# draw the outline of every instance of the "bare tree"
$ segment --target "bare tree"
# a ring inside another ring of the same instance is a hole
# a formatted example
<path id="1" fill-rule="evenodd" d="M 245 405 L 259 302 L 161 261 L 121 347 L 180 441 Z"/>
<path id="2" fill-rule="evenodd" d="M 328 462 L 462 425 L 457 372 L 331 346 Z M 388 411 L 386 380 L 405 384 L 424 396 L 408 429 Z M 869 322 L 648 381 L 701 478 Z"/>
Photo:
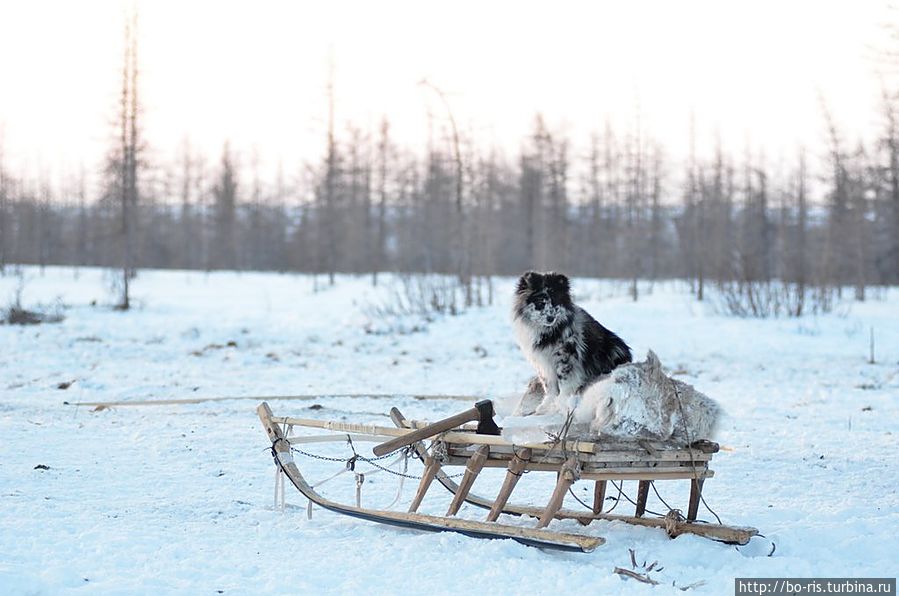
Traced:
<path id="1" fill-rule="evenodd" d="M 79 175 L 77 193 L 77 215 L 76 236 L 74 250 L 76 270 L 74 275 L 78 276 L 78 270 L 77 266 L 89 261 L 88 253 L 90 237 L 89 232 L 89 216 L 87 206 L 86 172 L 84 166 L 82 166 Z"/>
<path id="2" fill-rule="evenodd" d="M 455 268 L 460 284 L 465 292 L 465 305 L 470 306 L 472 302 L 471 279 L 471 256 L 468 251 L 469 243 L 466 237 L 467 228 L 465 220 L 464 201 L 464 181 L 463 177 L 464 167 L 462 158 L 460 137 L 456 121 L 451 107 L 445 93 L 438 87 L 424 78 L 419 84 L 432 90 L 437 94 L 446 111 L 450 125 L 453 156 L 455 168 L 455 182 L 454 186 L 455 194 L 455 216 L 452 236 L 453 240 L 453 257 Z"/>
<path id="3" fill-rule="evenodd" d="M 138 177 L 141 134 L 139 119 L 140 106 L 138 93 L 137 12 L 133 10 L 126 18 L 124 30 L 124 43 L 125 47 L 123 64 L 118 123 L 119 127 L 119 140 L 118 165 L 122 244 L 120 289 L 121 293 L 117 308 L 127 311 L 130 307 L 130 284 L 136 274 L 135 253 L 136 218 L 138 198 Z"/>
<path id="4" fill-rule="evenodd" d="M 884 85 L 882 89 L 882 102 L 883 130 L 881 144 L 886 153 L 885 180 L 887 209 L 885 218 L 887 223 L 885 254 L 880 260 L 882 264 L 880 268 L 886 272 L 883 276 L 885 282 L 892 283 L 899 282 L 899 94 L 889 92 Z"/>
<path id="5" fill-rule="evenodd" d="M 335 121 L 334 70 L 333 59 L 330 60 L 327 87 L 328 112 L 327 117 L 327 134 L 324 179 L 320 202 L 324 204 L 320 208 L 324 220 L 324 244 L 319 243 L 319 255 L 324 255 L 324 267 L 328 274 L 329 284 L 333 286 L 335 282 L 335 272 L 337 265 L 338 242 L 337 225 L 337 212 L 339 167 L 337 145 L 335 134 Z"/>
<path id="6" fill-rule="evenodd" d="M 195 171 L 196 167 L 189 138 L 185 138 L 182 142 L 181 155 L 179 192 L 180 196 L 180 232 L 179 245 L 180 265 L 189 269 L 200 265 L 195 259 L 197 252 L 197 245 L 200 240 L 196 234 L 197 227 L 195 219 L 200 206 L 195 199 L 197 188 L 197 181 Z"/>
<path id="7" fill-rule="evenodd" d="M 7 245 L 8 239 L 10 234 L 9 229 L 9 223 L 8 206 L 10 191 L 10 181 L 6 171 L 4 149 L 5 131 L 0 127 L 0 276 L 4 276 L 6 271 L 6 267 L 9 257 Z"/>
<path id="8" fill-rule="evenodd" d="M 235 269 L 239 268 L 237 249 L 237 236 L 236 232 L 237 222 L 236 214 L 237 210 L 238 176 L 234 159 L 230 149 L 230 145 L 227 141 L 224 145 L 220 163 L 220 170 L 212 189 L 212 195 L 214 200 L 215 226 L 213 263 L 216 268 Z"/>
<path id="9" fill-rule="evenodd" d="M 391 144 L 389 131 L 390 127 L 388 119 L 384 116 L 380 125 L 377 152 L 377 199 L 376 228 L 374 235 L 374 245 L 371 251 L 371 262 L 372 286 L 378 286 L 378 273 L 385 268 L 385 254 L 388 194 L 388 173 L 392 164 L 392 156 L 394 151 Z"/>
<path id="10" fill-rule="evenodd" d="M 652 282 L 658 280 L 662 269 L 661 256 L 661 247 L 663 240 L 663 216 L 661 202 L 663 190 L 663 163 L 664 159 L 661 145 L 655 144 L 652 156 L 650 175 L 650 218 L 649 239 L 649 256 L 650 260 L 649 277 Z"/>

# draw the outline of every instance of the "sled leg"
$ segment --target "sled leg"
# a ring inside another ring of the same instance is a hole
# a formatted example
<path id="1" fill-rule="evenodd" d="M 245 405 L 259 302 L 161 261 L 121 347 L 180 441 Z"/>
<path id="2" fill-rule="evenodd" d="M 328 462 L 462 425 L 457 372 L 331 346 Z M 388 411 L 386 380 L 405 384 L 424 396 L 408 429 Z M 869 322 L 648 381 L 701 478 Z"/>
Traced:
<path id="1" fill-rule="evenodd" d="M 469 459 L 464 476 L 446 514 L 448 516 L 452 516 L 456 514 L 467 496 L 476 478 L 481 471 L 489 455 L 489 445 L 482 445 Z"/>
<path id="2" fill-rule="evenodd" d="M 607 481 L 603 480 L 595 481 L 594 492 L 593 506 L 592 508 L 593 516 L 589 517 L 578 518 L 579 523 L 584 526 L 588 526 L 598 515 L 602 513 L 604 502 Z"/>
<path id="3" fill-rule="evenodd" d="M 440 464 L 435 458 L 428 456 L 425 460 L 425 469 L 423 474 L 417 491 L 409 509 L 409 513 L 416 512 L 421 503 L 437 472 L 440 468 Z"/>
<path id="4" fill-rule="evenodd" d="M 645 514 L 646 505 L 650 483 L 651 481 L 640 480 L 638 486 L 638 491 L 635 516 L 637 517 L 641 517 Z"/>
<path id="5" fill-rule="evenodd" d="M 696 520 L 698 513 L 698 508 L 701 496 L 702 486 L 703 488 L 704 478 L 700 478 L 691 480 L 691 490 L 688 509 L 687 520 L 692 521 Z"/>
<path id="6" fill-rule="evenodd" d="M 531 449 L 524 448 L 517 451 L 509 464 L 506 476 L 503 485 L 486 518 L 488 522 L 495 522 L 505 506 L 524 470 L 531 457 Z"/>
<path id="7" fill-rule="evenodd" d="M 541 516 L 536 528 L 543 528 L 547 526 L 561 508 L 565 494 L 571 486 L 579 477 L 579 467 L 576 457 L 572 456 L 562 466 L 557 484 L 549 503 Z"/>
<path id="8" fill-rule="evenodd" d="M 596 514 L 602 513 L 606 490 L 607 481 L 603 480 L 595 481 L 593 507 L 593 513 Z"/>

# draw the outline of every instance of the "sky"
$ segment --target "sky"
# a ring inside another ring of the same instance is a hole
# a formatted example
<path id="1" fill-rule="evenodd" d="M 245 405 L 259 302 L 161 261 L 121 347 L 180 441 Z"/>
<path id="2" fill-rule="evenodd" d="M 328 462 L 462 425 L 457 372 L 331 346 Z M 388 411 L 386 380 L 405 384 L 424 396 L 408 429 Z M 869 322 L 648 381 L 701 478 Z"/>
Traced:
<path id="1" fill-rule="evenodd" d="M 280 163 L 287 172 L 300 172 L 302 163 L 323 154 L 329 61 L 333 62 L 338 132 L 350 122 L 371 132 L 386 115 L 397 140 L 413 149 L 425 146 L 429 110 L 441 123 L 444 112 L 434 92 L 416 84 L 424 77 L 443 90 L 464 133 L 483 146 L 496 146 L 514 155 L 539 112 L 579 147 L 608 120 L 621 131 L 637 121 L 677 159 L 688 153 L 691 114 L 700 152 L 708 151 L 719 134 L 726 148 L 741 155 L 747 146 L 769 159 L 791 158 L 800 144 L 823 156 L 822 96 L 849 140 L 873 135 L 880 94 L 879 63 L 872 59 L 891 14 L 883 1 L 686 1 L 552 2 L 308 1 L 138 1 L 141 93 L 150 159 L 160 164 L 174 158 L 185 139 L 214 160 L 227 140 L 246 163 L 253 154 L 270 172 Z M 83 168 L 94 176 L 110 143 L 123 51 L 123 24 L 129 1 L 0 0 L 0 135 L 8 168 L 61 180 Z"/>

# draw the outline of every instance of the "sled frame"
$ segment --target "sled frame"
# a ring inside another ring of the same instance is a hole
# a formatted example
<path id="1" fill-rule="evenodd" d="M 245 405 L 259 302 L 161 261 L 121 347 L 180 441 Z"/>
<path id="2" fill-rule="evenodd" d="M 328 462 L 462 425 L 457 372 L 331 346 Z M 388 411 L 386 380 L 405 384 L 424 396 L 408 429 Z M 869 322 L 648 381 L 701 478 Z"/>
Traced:
<path id="1" fill-rule="evenodd" d="M 390 415 L 394 428 L 323 420 L 273 416 L 268 404 L 263 402 L 256 410 L 271 442 L 275 465 L 309 501 L 333 512 L 379 523 L 427 531 L 450 531 L 477 538 L 512 539 L 520 543 L 541 548 L 589 552 L 605 542 L 601 537 L 551 531 L 547 526 L 554 520 L 576 520 L 585 527 L 595 520 L 615 521 L 665 530 L 671 538 L 684 534 L 693 534 L 732 544 L 745 544 L 758 532 L 755 528 L 698 522 L 696 516 L 704 481 L 715 475 L 708 465 L 719 446 L 708 442 L 689 449 L 675 449 L 643 441 L 640 447 L 627 449 L 586 441 L 566 441 L 513 445 L 498 436 L 477 434 L 470 424 L 454 428 L 433 438 L 430 451 L 421 440 L 410 443 L 411 450 L 425 465 L 425 470 L 408 512 L 388 511 L 341 504 L 323 497 L 306 482 L 293 460 L 291 445 L 343 440 L 382 442 L 409 434 L 428 425 L 421 422 L 407 420 L 397 408 L 391 408 Z M 665 517 L 647 517 L 644 512 L 651 482 L 662 480 L 690 480 L 691 488 L 687 519 L 677 511 Z M 508 499 L 524 471 L 555 471 L 557 476 L 556 488 L 545 507 L 512 504 Z M 639 483 L 634 516 L 602 512 L 608 480 L 634 480 Z M 452 494 L 452 501 L 445 516 L 425 515 L 416 511 L 435 479 Z M 479 474 L 486 467 L 507 469 L 506 478 L 495 500 L 470 492 Z M 579 479 L 595 482 L 592 509 L 574 510 L 562 508 L 565 495 Z M 463 503 L 490 511 L 484 521 L 457 518 Z M 538 519 L 536 528 L 498 524 L 500 514 Z M 286 436 L 286 429 L 303 427 L 327 430 L 334 434 Z M 447 466 L 465 466 L 464 478 L 458 484 L 443 470 Z"/>
<path id="2" fill-rule="evenodd" d="M 539 548 L 580 552 L 590 552 L 605 542 L 601 537 L 565 533 L 446 517 L 372 509 L 341 504 L 323 497 L 312 488 L 301 474 L 293 459 L 289 441 L 276 421 L 268 404 L 264 402 L 257 407 L 257 413 L 272 444 L 271 448 L 276 467 L 287 477 L 298 491 L 311 502 L 329 511 L 369 521 L 411 529 L 435 532 L 456 532 L 473 538 L 492 539 L 511 539 L 522 544 Z"/>

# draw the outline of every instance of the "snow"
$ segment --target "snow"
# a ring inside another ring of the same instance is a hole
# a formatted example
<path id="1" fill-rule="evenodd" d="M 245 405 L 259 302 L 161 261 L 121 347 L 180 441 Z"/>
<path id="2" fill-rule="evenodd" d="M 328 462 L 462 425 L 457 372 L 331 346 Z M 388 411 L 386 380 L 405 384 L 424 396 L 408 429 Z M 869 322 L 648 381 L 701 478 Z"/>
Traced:
<path id="1" fill-rule="evenodd" d="M 705 498 L 726 523 L 755 526 L 778 546 L 771 558 L 762 542 L 741 550 L 690 535 L 669 540 L 662 531 L 600 521 L 585 529 L 574 522 L 552 522 L 555 530 L 603 535 L 608 542 L 590 554 L 547 552 L 506 541 L 482 541 L 448 533 L 430 534 L 381 526 L 316 509 L 307 521 L 304 499 L 288 485 L 286 512 L 273 509 L 273 466 L 255 410 L 257 399 L 92 410 L 62 402 L 363 393 L 396 397 L 323 397 L 300 401 L 269 401 L 276 414 L 391 425 L 385 414 L 394 405 L 409 417 L 434 420 L 471 406 L 459 399 L 416 400 L 411 394 L 475 395 L 496 398 L 499 417 L 509 414 L 532 372 L 515 345 L 508 316 L 513 280 L 499 281 L 496 305 L 434 320 L 421 333 L 367 334 L 369 304 L 384 298 L 386 288 L 371 289 L 367 278 L 338 277 L 336 286 L 314 293 L 310 276 L 142 271 L 134 287 L 140 307 L 126 314 L 109 310 L 106 274 L 96 269 L 28 269 L 24 303 L 62 301 L 69 306 L 63 324 L 0 328 L 0 591 L 5 594 L 132 593 L 476 593 L 682 593 L 670 586 L 706 582 L 691 593 L 733 593 L 733 577 L 895 576 L 899 537 L 899 473 L 896 436 L 899 408 L 899 291 L 819 317 L 759 321 L 727 318 L 692 300 L 682 284 L 660 284 L 634 304 L 618 283 L 574 280 L 575 300 L 642 354 L 652 347 L 672 375 L 718 401 L 726 412 L 716 435 L 723 448 L 712 463 L 717 475 L 705 484 Z M 384 507 L 396 496 L 397 477 L 365 471 L 363 505 Z M 621 578 L 611 570 L 630 566 L 629 548 L 640 563 L 658 560 L 657 588 Z M 549 474 L 529 474 L 513 497 L 534 504 L 547 502 L 553 480 Z M 321 487 L 324 495 L 352 503 L 355 486 L 349 473 Z M 312 483 L 332 475 L 340 464 L 297 457 Z M 444 514 L 450 495 L 435 485 L 421 506 L 424 513 Z M 688 488 L 677 482 L 657 485 L 666 502 L 685 507 Z M 494 495 L 503 475 L 492 469 L 477 480 L 475 493 Z M 344 457 L 345 444 L 312 444 L 307 452 Z M 12 296 L 17 281 L 0 277 L 0 305 Z M 867 363 L 871 328 L 876 338 L 876 364 Z M 411 500 L 415 481 L 406 481 L 400 510 Z M 592 488 L 582 481 L 574 490 L 583 500 L 592 496 Z M 484 512 L 464 506 L 460 516 L 481 520 Z M 615 512 L 631 513 L 632 505 L 623 501 Z M 651 493 L 648 509 L 663 508 Z M 502 523 L 529 523 L 504 515 Z"/>

